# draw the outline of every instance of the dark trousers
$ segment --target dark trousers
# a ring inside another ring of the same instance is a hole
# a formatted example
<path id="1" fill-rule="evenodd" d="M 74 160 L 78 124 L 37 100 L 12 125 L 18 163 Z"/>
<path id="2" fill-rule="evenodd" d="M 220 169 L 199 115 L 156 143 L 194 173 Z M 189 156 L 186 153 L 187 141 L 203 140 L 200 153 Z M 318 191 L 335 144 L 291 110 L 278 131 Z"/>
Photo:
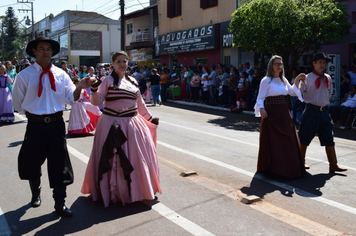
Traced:
<path id="1" fill-rule="evenodd" d="M 74 178 L 71 164 L 67 148 L 65 136 L 65 125 L 62 117 L 54 121 L 50 121 L 48 124 L 43 121 L 37 121 L 31 120 L 29 116 L 27 117 L 29 118 L 24 139 L 18 158 L 18 169 L 20 178 L 28 180 L 39 180 L 42 174 L 41 167 L 45 160 L 47 159 L 47 164 L 50 187 L 53 188 L 62 189 L 66 186 L 73 183 Z"/>
<path id="2" fill-rule="evenodd" d="M 167 90 L 166 92 L 167 88 L 167 84 L 166 83 L 162 83 L 164 84 L 161 84 L 161 100 L 162 102 L 166 102 L 167 100 L 167 95 L 166 97 Z"/>

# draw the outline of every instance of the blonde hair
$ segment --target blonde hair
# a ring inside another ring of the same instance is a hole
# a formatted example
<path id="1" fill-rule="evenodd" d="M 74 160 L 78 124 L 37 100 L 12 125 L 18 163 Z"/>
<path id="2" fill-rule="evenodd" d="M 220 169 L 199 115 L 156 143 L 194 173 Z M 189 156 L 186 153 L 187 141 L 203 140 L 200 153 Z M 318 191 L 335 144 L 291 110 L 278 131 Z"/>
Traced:
<path id="1" fill-rule="evenodd" d="M 278 59 L 282 61 L 283 63 L 283 58 L 281 56 L 277 55 L 273 55 L 269 61 L 267 66 L 267 70 L 266 77 L 270 77 L 272 82 L 274 76 L 273 67 L 273 65 L 274 61 Z M 282 67 L 282 69 L 280 73 L 279 72 L 279 77 L 281 80 L 285 85 L 287 84 L 287 80 L 285 76 L 284 67 Z"/>

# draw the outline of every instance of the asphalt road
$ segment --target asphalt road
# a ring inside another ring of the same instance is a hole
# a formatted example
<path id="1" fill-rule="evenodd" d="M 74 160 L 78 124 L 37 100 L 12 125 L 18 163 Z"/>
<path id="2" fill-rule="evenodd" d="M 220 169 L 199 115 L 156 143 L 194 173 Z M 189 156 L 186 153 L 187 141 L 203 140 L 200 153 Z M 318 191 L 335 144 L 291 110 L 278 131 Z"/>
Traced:
<path id="1" fill-rule="evenodd" d="M 82 137 L 68 137 L 67 141 L 75 176 L 75 182 L 68 187 L 66 203 L 75 213 L 72 218 L 60 218 L 54 213 L 52 193 L 49 188 L 46 165 L 43 165 L 42 188 L 42 205 L 38 208 L 30 208 L 29 203 L 31 196 L 28 183 L 19 179 L 17 172 L 17 156 L 21 146 L 27 121 L 22 117 L 16 114 L 16 123 L 9 125 L 1 125 L 0 130 L 0 236 L 15 235 L 356 235 L 356 185 L 356 132 L 348 130 L 335 130 L 336 150 L 340 166 L 350 168 L 346 173 L 334 175 L 328 173 L 328 165 L 324 149 L 320 145 L 316 137 L 307 151 L 307 161 L 311 168 L 305 177 L 298 179 L 283 179 L 269 178 L 256 173 L 260 120 L 248 114 L 234 114 L 221 110 L 215 110 L 171 103 L 164 105 L 149 108 L 154 115 L 160 118 L 157 147 L 160 165 L 162 194 L 158 194 L 156 200 L 128 204 L 124 206 L 120 203 L 113 204 L 104 209 L 102 202 L 93 202 L 90 196 L 81 194 L 80 189 L 93 141 L 93 135 Z M 256 196 L 262 200 L 249 204 L 243 203 L 251 196 Z M 183 177 L 181 172 L 197 174 Z M 67 121 L 69 115 L 69 110 L 63 113 Z"/>

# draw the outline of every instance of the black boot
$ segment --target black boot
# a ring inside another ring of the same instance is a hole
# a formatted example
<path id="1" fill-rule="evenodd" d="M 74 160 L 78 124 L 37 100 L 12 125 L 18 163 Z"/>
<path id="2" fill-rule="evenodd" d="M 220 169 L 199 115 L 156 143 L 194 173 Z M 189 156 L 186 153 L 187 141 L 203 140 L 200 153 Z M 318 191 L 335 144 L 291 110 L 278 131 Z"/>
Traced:
<path id="1" fill-rule="evenodd" d="M 31 203 L 31 207 L 39 207 L 41 204 L 40 191 L 41 193 L 40 179 L 36 179 L 38 180 L 29 180 L 29 182 L 31 190 L 32 196 Z"/>
<path id="2" fill-rule="evenodd" d="M 55 201 L 55 206 L 54 206 L 56 213 L 63 217 L 71 217 L 73 214 L 71 210 L 65 206 L 65 200 L 64 200 L 66 196 L 66 187 L 61 187 L 63 188 L 54 188 L 53 191 L 53 197 Z"/>

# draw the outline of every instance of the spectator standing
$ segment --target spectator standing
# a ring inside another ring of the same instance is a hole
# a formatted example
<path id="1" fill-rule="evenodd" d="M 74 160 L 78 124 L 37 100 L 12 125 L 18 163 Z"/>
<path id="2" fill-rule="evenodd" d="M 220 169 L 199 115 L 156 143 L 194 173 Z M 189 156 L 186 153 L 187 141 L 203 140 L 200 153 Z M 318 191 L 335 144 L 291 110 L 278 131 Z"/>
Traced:
<path id="1" fill-rule="evenodd" d="M 188 74 L 186 76 L 187 83 L 186 86 L 186 90 L 187 100 L 190 102 L 192 99 L 192 91 L 191 84 L 190 84 L 194 74 L 193 72 L 193 68 L 192 66 L 188 66 L 187 68 Z"/>
<path id="2" fill-rule="evenodd" d="M 333 88 L 333 84 L 330 75 L 324 73 L 327 63 L 331 61 L 324 53 L 320 52 L 315 54 L 310 62 L 314 68 L 313 72 L 309 73 L 306 77 L 306 81 L 301 83 L 300 89 L 306 104 L 306 108 L 303 113 L 301 121 L 301 125 L 299 131 L 299 136 L 301 144 L 301 148 L 302 156 L 305 162 L 305 158 L 307 147 L 315 136 L 318 134 L 321 146 L 325 146 L 325 149 L 329 163 L 329 171 L 332 172 L 339 171 L 339 172 L 348 170 L 338 167 L 333 134 L 333 124 L 329 114 L 329 106 Z M 310 168 L 306 164 L 305 168 Z"/>
<path id="3" fill-rule="evenodd" d="M 350 74 L 346 72 L 347 70 L 347 66 L 345 65 L 341 65 L 340 70 L 340 100 L 344 98 L 345 94 L 348 93 L 350 86 L 351 78 Z"/>
<path id="4" fill-rule="evenodd" d="M 228 80 L 230 76 L 230 70 L 228 66 L 225 66 L 223 69 L 223 73 L 220 79 L 221 81 L 223 95 L 222 93 L 222 105 L 228 108 L 229 98 Z"/>
<path id="5" fill-rule="evenodd" d="M 274 54 L 268 64 L 266 77 L 262 78 L 255 108 L 255 117 L 261 116 L 260 138 L 258 159 L 257 172 L 270 173 L 281 176 L 288 177 L 299 177 L 303 176 L 305 172 L 304 165 L 300 149 L 300 145 L 296 129 L 292 120 L 287 104 L 286 95 L 297 96 L 302 102 L 303 99 L 298 88 L 300 80 L 304 79 L 305 75 L 301 74 L 297 77 L 292 87 L 284 75 L 284 71 L 282 57 Z"/>
<path id="6" fill-rule="evenodd" d="M 160 106 L 161 105 L 160 96 L 160 89 L 161 91 L 160 83 L 161 79 L 159 75 L 157 73 L 157 69 L 152 69 L 151 72 L 151 74 L 148 80 L 147 81 L 149 85 L 148 84 L 148 88 L 151 88 L 151 90 L 153 98 L 153 106 L 157 106 L 156 105 L 158 102 Z"/>
<path id="7" fill-rule="evenodd" d="M 14 68 L 11 62 L 12 61 L 7 61 L 5 62 L 6 68 L 6 72 L 8 76 L 13 80 L 11 81 L 14 81 L 17 75 L 16 68 Z M 7 85 L 9 89 L 10 93 L 12 93 L 12 83 L 7 82 Z"/>
<path id="8" fill-rule="evenodd" d="M 68 75 L 73 82 L 73 80 L 72 73 L 70 69 L 67 68 L 67 62 L 66 61 L 62 61 L 61 63 L 61 67 Z"/>
<path id="9" fill-rule="evenodd" d="M 80 80 L 81 79 L 82 79 L 88 76 L 87 66 L 83 65 L 81 68 L 81 70 L 78 76 Z"/>
<path id="10" fill-rule="evenodd" d="M 132 74 L 132 78 L 133 76 L 136 80 L 139 85 L 140 83 L 140 82 L 142 75 L 140 72 L 140 71 L 139 67 L 135 67 L 134 69 L 134 73 Z"/>
<path id="11" fill-rule="evenodd" d="M 236 106 L 237 90 L 237 84 L 239 79 L 239 75 L 236 67 L 234 65 L 231 69 L 231 74 L 229 79 L 228 80 L 228 88 L 229 98 L 230 108 L 234 108 Z"/>
<path id="12" fill-rule="evenodd" d="M 77 74 L 75 70 L 74 70 L 72 65 L 70 64 L 69 63 L 68 68 L 71 72 L 72 77 L 71 77 L 73 81 L 75 77 L 76 79 L 77 75 Z"/>
<path id="13" fill-rule="evenodd" d="M 246 98 L 244 99 L 245 101 L 247 96 L 250 83 L 248 79 L 248 75 L 247 72 L 243 71 L 241 74 L 241 76 L 238 82 L 238 88 L 237 97 L 237 101 L 240 101 L 240 98 L 242 97 Z"/>
<path id="14" fill-rule="evenodd" d="M 356 64 L 352 64 L 351 66 L 351 70 L 347 73 L 349 74 L 351 78 L 349 86 L 354 85 L 356 85 Z"/>
<path id="15" fill-rule="evenodd" d="M 13 81 L 10 76 L 6 74 L 6 70 L 4 65 L 0 65 L 0 122 L 14 122 L 15 118 L 14 116 L 14 112 L 12 106 L 12 96 L 9 89 L 7 85 L 8 84 L 12 85 Z"/>
<path id="16" fill-rule="evenodd" d="M 218 79 L 216 71 L 216 67 L 217 66 L 213 65 L 211 67 L 211 72 L 208 78 L 209 78 L 210 89 L 211 105 L 215 106 L 217 103 L 217 93 Z"/>
<path id="17" fill-rule="evenodd" d="M 162 102 L 166 102 L 167 100 L 166 96 L 167 94 L 167 79 L 168 81 L 167 69 L 165 68 L 163 68 L 162 73 L 161 77 L 160 75 L 161 81 L 160 80 L 161 90 L 161 96 Z"/>
<path id="18" fill-rule="evenodd" d="M 200 78 L 199 73 L 197 69 L 196 68 L 193 72 L 193 76 L 191 81 L 190 84 L 192 92 L 192 102 L 198 102 L 199 100 L 199 91 L 201 80 L 201 76 Z"/>

